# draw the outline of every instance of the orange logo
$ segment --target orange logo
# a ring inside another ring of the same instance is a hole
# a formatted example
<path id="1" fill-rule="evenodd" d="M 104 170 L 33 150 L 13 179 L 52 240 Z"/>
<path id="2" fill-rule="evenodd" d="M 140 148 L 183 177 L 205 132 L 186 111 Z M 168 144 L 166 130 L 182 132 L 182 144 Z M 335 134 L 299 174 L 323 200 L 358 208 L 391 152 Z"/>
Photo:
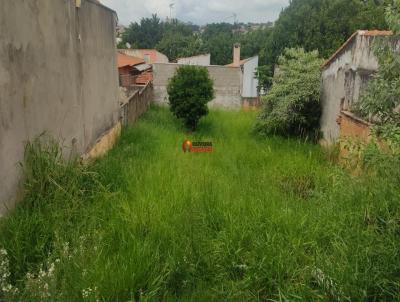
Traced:
<path id="1" fill-rule="evenodd" d="M 185 153 L 190 152 L 191 152 L 192 146 L 192 142 L 188 140 L 185 140 L 183 143 L 182 148 Z"/>
<path id="2" fill-rule="evenodd" d="M 209 153 L 213 152 L 213 146 L 212 142 L 194 142 L 187 140 L 185 140 L 182 145 L 182 148 L 185 153 L 189 152 L 190 154 L 191 152 L 198 153 Z"/>

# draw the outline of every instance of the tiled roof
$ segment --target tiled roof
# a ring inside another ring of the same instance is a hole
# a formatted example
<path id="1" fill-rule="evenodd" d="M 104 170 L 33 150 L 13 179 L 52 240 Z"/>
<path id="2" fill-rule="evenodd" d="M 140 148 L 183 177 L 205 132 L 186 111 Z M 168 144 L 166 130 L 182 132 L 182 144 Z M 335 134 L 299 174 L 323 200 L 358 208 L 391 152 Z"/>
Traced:
<path id="1" fill-rule="evenodd" d="M 133 66 L 145 63 L 145 62 L 143 59 L 131 56 L 126 55 L 119 52 L 116 54 L 118 55 L 117 60 L 118 58 L 118 68 L 124 67 L 127 66 Z"/>
<path id="2" fill-rule="evenodd" d="M 345 48 L 353 41 L 356 36 L 366 36 L 370 37 L 383 36 L 389 36 L 393 35 L 393 32 L 391 31 L 370 30 L 358 30 L 350 36 L 350 38 L 332 55 L 322 66 L 323 69 L 330 65 Z"/>

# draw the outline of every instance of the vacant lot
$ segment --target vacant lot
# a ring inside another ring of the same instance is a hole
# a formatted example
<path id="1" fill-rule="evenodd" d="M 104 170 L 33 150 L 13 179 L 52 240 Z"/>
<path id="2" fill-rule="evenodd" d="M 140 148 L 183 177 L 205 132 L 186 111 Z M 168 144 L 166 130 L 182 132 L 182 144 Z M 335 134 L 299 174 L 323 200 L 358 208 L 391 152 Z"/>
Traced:
<path id="1" fill-rule="evenodd" d="M 256 114 L 243 112 L 233 113 L 214 111 L 202 121 L 196 135 L 188 135 L 165 109 L 153 108 L 138 124 L 125 130 L 117 146 L 107 156 L 90 167 L 84 168 L 75 163 L 64 163 L 57 159 L 57 148 L 30 146 L 25 167 L 27 175 L 26 197 L 14 213 L 1 223 L 0 244 L 7 252 L 0 267 L 3 299 L 31 301 L 117 301 L 180 300 L 205 301 L 302 300 L 340 300 L 395 299 L 399 297 L 400 267 L 399 186 L 386 180 L 369 177 L 355 179 L 326 161 L 318 146 L 291 140 L 257 137 L 250 132 Z M 184 139 L 206 140 L 214 142 L 215 152 L 211 154 L 183 154 L 181 146 Z M 7 276 L 7 258 L 12 275 Z"/>

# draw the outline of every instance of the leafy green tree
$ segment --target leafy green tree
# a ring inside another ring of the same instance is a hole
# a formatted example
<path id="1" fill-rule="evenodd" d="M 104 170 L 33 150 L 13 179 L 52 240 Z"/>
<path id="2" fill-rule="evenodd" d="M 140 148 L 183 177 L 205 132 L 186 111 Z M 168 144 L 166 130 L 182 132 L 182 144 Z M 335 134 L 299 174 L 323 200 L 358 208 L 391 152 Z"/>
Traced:
<path id="1" fill-rule="evenodd" d="M 208 115 L 208 110 L 207 103 L 211 101 L 214 97 L 213 82 L 208 73 L 207 69 L 203 67 L 193 66 L 180 66 L 177 70 L 175 75 L 171 79 L 168 85 L 167 89 L 169 97 L 170 109 L 173 114 L 179 119 L 182 119 L 186 127 L 191 130 L 196 130 L 198 123 L 202 116 Z"/>
<path id="2" fill-rule="evenodd" d="M 179 58 L 184 57 L 192 56 L 202 54 L 206 52 L 206 48 L 204 44 L 201 39 L 194 35 L 186 36 L 181 33 L 177 32 L 170 32 L 165 34 L 162 40 L 156 46 L 157 50 L 165 54 L 172 62 Z"/>
<path id="3" fill-rule="evenodd" d="M 155 14 L 150 18 L 142 18 L 140 22 L 131 23 L 122 36 L 122 45 L 127 43 L 131 44 L 133 48 L 154 48 L 157 43 L 161 40 L 164 33 L 164 26 L 159 17 Z"/>
<path id="4" fill-rule="evenodd" d="M 298 47 L 302 47 L 307 51 L 318 50 L 321 57 L 327 58 L 331 55 L 358 29 L 386 29 L 387 25 L 384 15 L 385 8 L 387 4 L 392 2 L 392 0 L 292 0 L 289 5 L 281 13 L 277 21 L 276 21 L 269 39 L 260 52 L 260 65 L 268 67 L 263 69 L 264 72 L 271 73 L 279 57 L 285 48 Z M 269 77 L 267 75 L 259 74 L 262 76 L 261 80 Z M 267 86 L 269 82 L 263 82 Z"/>
<path id="5" fill-rule="evenodd" d="M 211 55 L 211 64 L 216 65 L 226 65 L 232 63 L 233 59 L 233 47 L 235 40 L 232 34 L 228 34 L 223 32 L 219 33 L 205 41 L 206 48 Z"/>
<path id="6" fill-rule="evenodd" d="M 320 114 L 320 67 L 323 61 L 319 56 L 318 51 L 306 52 L 300 48 L 285 49 L 278 61 L 278 68 L 274 75 L 272 88 L 264 99 L 264 107 L 256 122 L 256 130 L 267 135 L 272 134 L 287 136 L 297 135 L 298 136 L 311 136 L 312 139 L 317 138 Z"/>

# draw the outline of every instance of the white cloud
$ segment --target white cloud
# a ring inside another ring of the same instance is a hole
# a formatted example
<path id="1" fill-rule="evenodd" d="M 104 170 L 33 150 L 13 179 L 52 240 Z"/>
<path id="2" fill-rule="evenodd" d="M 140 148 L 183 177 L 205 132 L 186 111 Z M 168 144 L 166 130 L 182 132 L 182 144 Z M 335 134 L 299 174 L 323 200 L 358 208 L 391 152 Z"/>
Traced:
<path id="1" fill-rule="evenodd" d="M 158 14 L 162 19 L 170 15 L 169 3 L 175 2 L 175 8 L 173 11 L 173 16 L 181 20 L 198 24 L 202 24 L 225 21 L 226 22 L 232 21 L 232 19 L 226 18 L 236 13 L 239 21 L 246 22 L 258 22 L 275 21 L 279 15 L 282 8 L 288 5 L 289 0 L 140 0 L 100 0 L 103 4 L 117 11 L 121 23 L 127 25 L 131 22 L 139 21 L 143 17 L 148 17 L 154 14 Z"/>

